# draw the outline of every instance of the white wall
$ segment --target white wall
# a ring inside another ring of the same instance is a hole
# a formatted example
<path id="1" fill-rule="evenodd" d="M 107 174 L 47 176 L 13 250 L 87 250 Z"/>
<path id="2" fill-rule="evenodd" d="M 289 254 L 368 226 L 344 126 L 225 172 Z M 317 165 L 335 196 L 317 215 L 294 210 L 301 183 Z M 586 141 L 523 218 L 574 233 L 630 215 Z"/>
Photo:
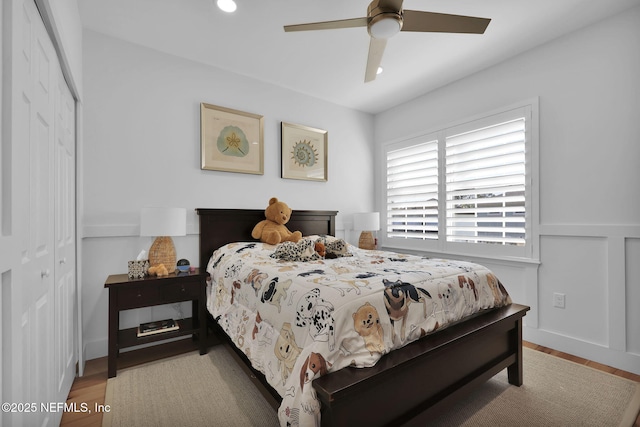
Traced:
<path id="1" fill-rule="evenodd" d="M 107 324 L 108 292 L 103 287 L 107 275 L 127 272 L 126 262 L 151 245 L 151 239 L 138 237 L 139 213 L 142 206 L 174 206 L 188 208 L 188 236 L 175 239 L 178 257 L 198 260 L 198 236 L 196 208 L 264 208 L 273 195 L 285 201 L 294 209 L 338 209 L 337 227 L 345 238 L 351 238 L 351 213 L 372 209 L 374 191 L 373 176 L 373 120 L 372 116 L 241 76 L 138 46 L 90 31 L 85 31 L 83 48 L 84 84 L 84 144 L 82 170 L 83 204 L 82 234 L 83 324 L 88 359 L 107 355 Z M 256 175 L 200 170 L 200 105 L 201 101 L 264 116 L 264 175 Z M 281 120 L 328 130 L 328 183 L 280 179 L 280 124 Z M 122 323 L 131 326 L 159 315 L 158 310 L 173 312 L 171 307 L 139 310 L 123 315 Z"/>
<path id="2" fill-rule="evenodd" d="M 625 13 L 569 35 L 378 115 L 374 122 L 374 132 L 377 145 L 440 128 L 457 121 L 537 96 L 540 104 L 540 266 L 538 271 L 530 266 L 491 264 L 517 301 L 531 306 L 532 310 L 526 317 L 525 339 L 640 374 L 640 264 L 640 190 L 640 144 L 638 138 L 640 132 L 640 6 Z M 552 307 L 553 292 L 566 293 L 566 309 Z M 380 207 L 384 189 L 377 188 L 377 203 Z"/>

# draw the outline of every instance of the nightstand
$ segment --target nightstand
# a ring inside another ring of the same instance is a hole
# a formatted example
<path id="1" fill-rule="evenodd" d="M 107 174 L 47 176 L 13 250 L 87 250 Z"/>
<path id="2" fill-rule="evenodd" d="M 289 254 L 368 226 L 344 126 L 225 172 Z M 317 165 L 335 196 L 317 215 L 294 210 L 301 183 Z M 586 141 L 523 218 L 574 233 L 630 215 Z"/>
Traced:
<path id="1" fill-rule="evenodd" d="M 198 347 L 201 355 L 206 354 L 207 350 L 206 299 L 206 283 L 205 276 L 197 269 L 192 273 L 171 274 L 163 277 L 150 276 L 140 279 L 130 279 L 127 274 L 110 275 L 107 279 L 104 286 L 109 289 L 109 299 L 108 374 L 109 379 L 116 376 L 117 362 L 121 349 L 156 342 L 187 335 L 192 335 L 193 339 L 198 341 Z M 119 324 L 119 311 L 180 302 L 192 300 L 192 317 L 178 320 L 179 330 L 167 332 L 137 338 L 137 327 L 120 330 Z M 154 348 L 150 347 L 143 350 L 152 353 Z"/>

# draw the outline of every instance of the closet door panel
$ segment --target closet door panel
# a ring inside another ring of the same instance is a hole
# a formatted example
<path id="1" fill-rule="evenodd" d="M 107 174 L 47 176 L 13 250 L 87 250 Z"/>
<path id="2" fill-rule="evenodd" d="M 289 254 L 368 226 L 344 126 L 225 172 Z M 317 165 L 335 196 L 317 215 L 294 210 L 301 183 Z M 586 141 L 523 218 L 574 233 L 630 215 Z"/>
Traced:
<path id="1" fill-rule="evenodd" d="M 56 85 L 55 152 L 55 280 L 55 338 L 56 356 L 55 361 L 57 394 L 62 395 L 70 389 L 75 373 L 74 345 L 75 341 L 74 327 L 76 294 L 75 289 L 75 136 L 75 102 L 62 75 L 59 74 Z"/>
<path id="2" fill-rule="evenodd" d="M 36 402 L 48 402 L 54 397 L 54 367 L 53 363 L 54 314 L 56 310 L 54 303 L 54 185 L 55 91 L 56 73 L 59 67 L 53 46 L 32 0 L 25 0 L 25 6 L 31 11 L 32 31 L 32 78 L 30 82 L 33 96 L 31 123 L 30 154 L 30 189 L 30 220 L 28 228 L 31 232 L 31 244 L 32 264 L 28 267 L 34 279 L 31 283 L 30 296 L 32 316 L 34 323 L 31 336 L 33 352 L 31 356 L 31 368 L 36 372 L 32 380 L 30 393 Z M 38 425 L 54 425 L 54 413 L 35 413 Z"/>
<path id="3" fill-rule="evenodd" d="M 16 171 L 12 189 L 12 203 L 16 206 L 15 225 L 16 242 L 19 242 L 21 280 L 11 289 L 17 303 L 10 309 L 20 311 L 10 317 L 20 319 L 21 337 L 11 340 L 21 348 L 21 353 L 13 358 L 14 368 L 19 370 L 18 378 L 14 377 L 12 401 L 31 402 L 53 402 L 66 400 L 66 396 L 56 395 L 56 354 L 54 346 L 57 310 L 54 224 L 55 190 L 55 137 L 56 119 L 55 115 L 58 77 L 61 72 L 55 50 L 33 0 L 11 0 L 12 20 L 12 106 L 12 141 L 13 153 L 12 166 Z M 11 418 L 14 425 L 57 425 L 60 414 L 38 411 L 30 414 L 25 413 Z"/>

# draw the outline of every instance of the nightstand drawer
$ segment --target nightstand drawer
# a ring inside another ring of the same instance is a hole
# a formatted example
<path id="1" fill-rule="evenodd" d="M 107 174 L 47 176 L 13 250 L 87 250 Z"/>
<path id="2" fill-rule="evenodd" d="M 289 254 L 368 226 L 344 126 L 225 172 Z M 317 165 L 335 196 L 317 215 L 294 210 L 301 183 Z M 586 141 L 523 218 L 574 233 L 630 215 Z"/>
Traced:
<path id="1" fill-rule="evenodd" d="M 122 289 L 118 290 L 118 294 L 117 301 L 119 309 L 128 309 L 160 304 L 162 303 L 162 297 L 157 285 L 153 286 L 138 287 L 130 289 Z"/>
<path id="2" fill-rule="evenodd" d="M 163 301 L 167 301 L 171 302 L 175 301 L 184 300 L 196 299 L 199 297 L 202 285 L 201 283 L 196 281 L 197 282 L 183 282 L 170 285 L 164 285 L 160 287 L 160 295 Z"/>

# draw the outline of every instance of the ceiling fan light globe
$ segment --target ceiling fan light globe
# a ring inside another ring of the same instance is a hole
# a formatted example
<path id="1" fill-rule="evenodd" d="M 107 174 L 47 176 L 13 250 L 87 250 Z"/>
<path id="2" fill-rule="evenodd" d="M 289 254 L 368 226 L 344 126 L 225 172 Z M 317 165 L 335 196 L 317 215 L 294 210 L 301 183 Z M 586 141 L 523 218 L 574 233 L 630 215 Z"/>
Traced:
<path id="1" fill-rule="evenodd" d="M 230 13 L 234 12 L 237 8 L 237 6 L 234 0 L 217 0 L 216 4 L 221 10 L 225 12 Z"/>
<path id="2" fill-rule="evenodd" d="M 396 14 L 383 14 L 375 17 L 371 22 L 368 29 L 371 36 L 380 39 L 388 39 L 402 30 L 402 19 Z"/>

